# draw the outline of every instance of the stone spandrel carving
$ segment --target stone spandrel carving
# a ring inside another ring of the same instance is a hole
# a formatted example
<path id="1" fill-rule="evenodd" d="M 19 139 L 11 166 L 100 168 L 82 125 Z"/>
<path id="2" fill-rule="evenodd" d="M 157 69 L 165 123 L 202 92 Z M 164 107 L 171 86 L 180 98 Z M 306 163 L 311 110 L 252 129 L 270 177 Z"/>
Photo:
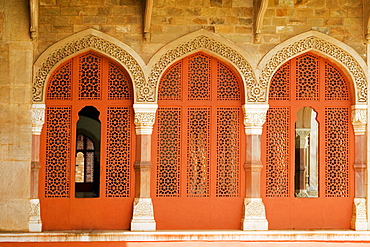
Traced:
<path id="1" fill-rule="evenodd" d="M 259 81 L 251 90 L 248 94 L 248 102 L 266 101 L 266 94 L 261 94 L 262 97 L 257 97 L 260 93 L 260 91 L 266 91 L 273 74 L 279 66 L 293 57 L 306 51 L 313 50 L 319 51 L 340 61 L 349 71 L 352 75 L 355 81 L 355 86 L 357 90 L 357 98 L 358 102 L 367 102 L 367 86 L 365 74 L 361 67 L 358 63 L 351 55 L 341 48 L 337 46 L 319 38 L 312 36 L 298 41 L 284 48 L 274 55 L 267 63 L 263 69 L 260 76 Z"/>
<path id="2" fill-rule="evenodd" d="M 233 63 L 238 69 L 245 81 L 248 89 L 251 89 L 256 83 L 255 77 L 252 69 L 250 65 L 245 58 L 236 51 L 229 47 L 217 41 L 212 39 L 205 36 L 199 36 L 189 41 L 184 43 L 165 53 L 153 67 L 148 80 L 148 84 L 150 88 L 155 88 L 163 72 L 168 66 L 172 62 L 177 59 L 187 54 L 199 49 L 205 49 L 213 52 Z M 259 92 L 257 97 L 261 97 L 264 92 Z"/>
<path id="3" fill-rule="evenodd" d="M 34 104 L 31 109 L 32 127 L 32 134 L 35 135 L 40 135 L 41 133 L 44 122 L 45 110 L 45 105 L 43 104 Z"/>
<path id="4" fill-rule="evenodd" d="M 77 52 L 87 48 L 92 48 L 102 52 L 115 58 L 123 64 L 132 77 L 133 83 L 136 88 L 137 100 L 143 102 L 154 102 L 154 88 L 150 87 L 146 84 L 143 71 L 138 62 L 127 52 L 113 43 L 92 35 L 87 36 L 67 44 L 54 51 L 42 64 L 36 74 L 33 86 L 33 102 L 43 102 L 43 93 L 46 82 L 47 75 L 48 75 L 56 64 L 65 58 L 76 53 Z"/>

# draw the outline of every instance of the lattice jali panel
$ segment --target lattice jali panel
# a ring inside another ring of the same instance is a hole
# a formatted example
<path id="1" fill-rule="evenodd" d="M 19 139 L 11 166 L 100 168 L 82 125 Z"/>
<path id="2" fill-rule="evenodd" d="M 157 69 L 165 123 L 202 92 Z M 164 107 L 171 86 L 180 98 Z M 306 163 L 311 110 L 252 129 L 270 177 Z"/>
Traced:
<path id="1" fill-rule="evenodd" d="M 47 99 L 50 100 L 71 100 L 72 96 L 71 88 L 72 74 L 72 61 L 69 61 L 58 69 L 52 76 L 50 80 L 49 79 L 49 84 L 47 92 Z"/>
<path id="2" fill-rule="evenodd" d="M 266 140 L 266 197 L 288 197 L 289 179 L 289 162 L 290 152 L 289 148 L 290 132 L 289 134 L 290 126 L 290 108 L 286 107 L 271 107 L 268 111 L 267 115 Z"/>
<path id="3" fill-rule="evenodd" d="M 217 108 L 217 164 L 216 187 L 216 197 L 236 197 L 239 193 L 239 174 L 240 152 L 240 109 L 236 107 L 232 108 Z"/>
<path id="4" fill-rule="evenodd" d="M 109 62 L 108 69 L 108 96 L 109 100 L 132 100 L 131 81 L 123 69 L 111 62 Z"/>
<path id="5" fill-rule="evenodd" d="M 317 57 L 307 54 L 297 58 L 296 65 L 296 100 L 319 100 L 319 60 Z"/>
<path id="6" fill-rule="evenodd" d="M 325 109 L 325 197 L 349 197 L 349 109 L 345 108 L 334 107 Z"/>
<path id="7" fill-rule="evenodd" d="M 106 164 L 106 197 L 130 197 L 130 183 L 131 139 L 131 129 L 132 115 L 130 107 L 108 107 L 107 118 L 107 131 Z"/>
<path id="8" fill-rule="evenodd" d="M 220 100 L 240 100 L 241 97 L 240 94 L 241 91 L 238 79 L 230 68 L 218 61 L 217 66 L 217 99 Z"/>
<path id="9" fill-rule="evenodd" d="M 181 81 L 182 77 L 182 61 L 180 61 L 168 68 L 167 70 L 162 77 L 159 85 L 158 94 L 158 99 L 161 100 L 181 100 L 182 98 L 182 85 Z"/>
<path id="10" fill-rule="evenodd" d="M 210 167 L 210 115 L 211 113 L 210 108 L 204 107 L 199 108 L 188 108 L 187 139 L 187 197 L 208 197 L 210 191 L 209 187 Z"/>
<path id="11" fill-rule="evenodd" d="M 101 99 L 101 63 L 102 58 L 92 53 L 87 53 L 89 54 L 84 55 L 79 58 L 79 99 L 84 100 L 96 100 Z"/>
<path id="12" fill-rule="evenodd" d="M 325 63 L 325 100 L 349 100 L 349 92 L 347 83 L 344 77 L 340 71 L 332 65 L 326 62 Z"/>
<path id="13" fill-rule="evenodd" d="M 156 191 L 156 195 L 160 197 L 176 197 L 180 196 L 180 176 L 181 146 L 181 108 L 159 108 L 157 112 L 158 118 L 157 126 L 158 130 L 157 153 L 157 172 Z"/>
<path id="14" fill-rule="evenodd" d="M 69 197 L 69 177 L 70 157 L 71 119 L 71 107 L 48 107 L 46 110 L 46 160 L 45 193 L 45 197 Z"/>
<path id="15" fill-rule="evenodd" d="M 210 66 L 211 61 L 210 57 L 203 54 L 197 54 L 189 58 L 188 82 L 188 100 L 211 100 L 211 64 Z"/>
<path id="16" fill-rule="evenodd" d="M 269 96 L 269 100 L 290 100 L 290 82 L 289 84 L 290 78 L 290 63 L 288 62 L 281 66 L 275 73 L 272 79 L 270 86 Z"/>

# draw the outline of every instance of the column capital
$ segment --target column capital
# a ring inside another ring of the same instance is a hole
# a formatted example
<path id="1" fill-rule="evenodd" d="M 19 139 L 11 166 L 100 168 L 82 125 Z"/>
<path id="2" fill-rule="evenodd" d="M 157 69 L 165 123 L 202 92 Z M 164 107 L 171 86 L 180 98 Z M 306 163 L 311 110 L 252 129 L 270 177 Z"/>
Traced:
<path id="1" fill-rule="evenodd" d="M 262 133 L 262 127 L 266 120 L 266 115 L 268 108 L 269 110 L 269 105 L 267 104 L 244 104 L 243 107 L 244 119 L 245 131 L 246 135 L 261 135 Z"/>
<path id="2" fill-rule="evenodd" d="M 45 104 L 32 104 L 31 112 L 32 124 L 32 134 L 35 135 L 40 135 L 41 133 L 44 122 L 45 110 L 46 107 Z"/>
<path id="3" fill-rule="evenodd" d="M 155 115 L 157 108 L 158 110 L 158 105 L 156 104 L 134 104 L 133 106 L 135 114 L 134 121 L 135 126 L 137 135 L 151 135 L 152 133 L 153 127 L 155 120 Z"/>
<path id="4" fill-rule="evenodd" d="M 368 106 L 366 105 L 353 105 L 352 108 L 352 123 L 354 130 L 355 135 L 365 135 L 366 133 L 367 124 L 368 120 Z"/>

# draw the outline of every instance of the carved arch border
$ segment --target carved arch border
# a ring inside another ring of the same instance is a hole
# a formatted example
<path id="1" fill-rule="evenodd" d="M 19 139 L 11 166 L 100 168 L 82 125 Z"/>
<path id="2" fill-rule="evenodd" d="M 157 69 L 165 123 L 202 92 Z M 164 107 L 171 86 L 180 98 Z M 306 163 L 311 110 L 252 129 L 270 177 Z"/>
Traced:
<path id="1" fill-rule="evenodd" d="M 157 92 L 160 79 L 165 70 L 175 62 L 186 56 L 198 51 L 206 51 L 230 63 L 239 73 L 243 81 L 243 85 L 246 99 L 244 100 L 247 102 L 249 98 L 253 96 L 251 93 L 251 88 L 253 88 L 256 83 L 256 79 L 252 65 L 249 61 L 253 61 L 252 57 L 235 44 L 222 37 L 205 30 L 200 30 L 184 36 L 168 44 L 164 47 L 156 54 L 153 57 L 148 64 L 148 68 L 151 68 L 149 73 L 148 82 L 149 90 L 153 90 L 153 94 L 156 96 L 155 103 L 157 100 Z"/>
<path id="2" fill-rule="evenodd" d="M 260 68 L 259 79 L 257 86 L 260 88 L 259 93 L 255 98 L 259 99 L 258 101 L 267 103 L 268 97 L 269 84 L 274 74 L 279 67 L 292 58 L 309 51 L 316 51 L 338 62 L 342 67 L 346 69 L 352 80 L 353 84 L 355 99 L 356 104 L 367 104 L 367 78 L 365 72 L 366 65 L 365 62 L 355 50 L 347 45 L 325 34 L 315 31 L 310 31 L 296 36 L 284 42 L 273 49 L 262 59 L 258 67 Z"/>
<path id="3" fill-rule="evenodd" d="M 59 64 L 72 57 L 89 49 L 94 50 L 116 61 L 124 67 L 131 77 L 135 94 L 134 92 L 135 101 L 144 97 L 148 101 L 150 101 L 150 94 L 138 95 L 146 85 L 146 83 L 144 71 L 145 65 L 140 56 L 131 48 L 120 41 L 108 35 L 94 29 L 87 29 L 64 39 L 54 44 L 43 52 L 34 64 L 34 70 L 32 94 L 32 99 L 33 103 L 44 103 L 46 86 L 48 79 L 51 73 Z"/>

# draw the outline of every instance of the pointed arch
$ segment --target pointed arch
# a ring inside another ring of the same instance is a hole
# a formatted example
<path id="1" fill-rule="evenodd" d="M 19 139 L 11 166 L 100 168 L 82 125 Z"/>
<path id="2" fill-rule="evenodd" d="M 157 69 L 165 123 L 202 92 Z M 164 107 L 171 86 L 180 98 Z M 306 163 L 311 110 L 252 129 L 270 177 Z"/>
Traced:
<path id="1" fill-rule="evenodd" d="M 34 73 L 32 99 L 34 103 L 43 103 L 45 99 L 46 82 L 51 73 L 58 65 L 72 57 L 89 50 L 95 51 L 116 61 L 126 69 L 132 80 L 134 88 L 138 91 L 145 86 L 146 83 L 143 68 L 146 66 L 140 56 L 131 48 L 120 41 L 108 35 L 93 29 L 87 29 L 64 39 L 54 44 L 43 52 L 34 64 Z M 135 99 L 141 98 L 135 94 Z"/>
<path id="2" fill-rule="evenodd" d="M 152 58 L 148 64 L 148 68 L 151 68 L 149 75 L 148 82 L 149 90 L 153 90 L 156 96 L 155 101 L 157 101 L 157 95 L 159 82 L 162 75 L 172 64 L 188 55 L 201 51 L 208 53 L 230 64 L 237 70 L 241 77 L 243 82 L 243 86 L 245 93 L 246 101 L 250 94 L 250 90 L 256 82 L 255 76 L 253 70 L 255 63 L 249 62 L 254 60 L 252 57 L 235 44 L 222 37 L 205 30 L 200 30 L 178 39 L 168 44 L 164 47 L 156 54 Z"/>
<path id="3" fill-rule="evenodd" d="M 334 61 L 344 68 L 346 73 L 350 76 L 354 93 L 356 104 L 366 104 L 367 100 L 367 80 L 365 72 L 366 65 L 365 62 L 355 50 L 347 45 L 325 34 L 315 31 L 310 31 L 296 36 L 280 44 L 270 51 L 261 61 L 258 67 L 260 72 L 258 82 L 252 90 L 252 91 L 256 93 L 253 98 L 260 99 L 253 102 L 267 102 L 269 85 L 272 77 L 279 67 L 289 60 L 299 55 L 309 51 L 316 52 Z"/>

